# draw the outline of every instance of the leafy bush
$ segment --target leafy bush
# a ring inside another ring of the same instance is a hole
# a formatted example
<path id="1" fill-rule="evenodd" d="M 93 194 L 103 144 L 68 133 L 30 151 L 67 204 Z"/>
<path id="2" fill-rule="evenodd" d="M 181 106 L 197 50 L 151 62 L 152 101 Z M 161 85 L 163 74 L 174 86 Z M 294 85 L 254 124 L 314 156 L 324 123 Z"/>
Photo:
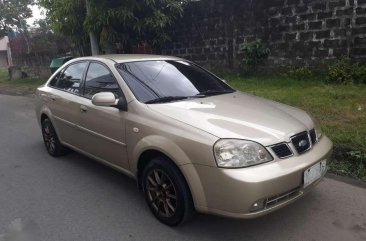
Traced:
<path id="1" fill-rule="evenodd" d="M 359 83 L 366 84 L 366 65 L 357 63 L 354 68 L 353 73 L 354 79 L 354 83 Z"/>
<path id="2" fill-rule="evenodd" d="M 240 47 L 241 52 L 244 54 L 243 63 L 247 66 L 249 71 L 256 71 L 258 65 L 263 63 L 263 61 L 269 57 L 270 51 L 269 49 L 265 47 L 260 39 L 256 39 L 255 41 L 246 43 L 243 43 Z"/>
<path id="3" fill-rule="evenodd" d="M 366 182 L 366 152 L 362 151 L 349 151 L 345 152 L 344 148 L 340 147 L 339 145 L 335 145 L 334 152 L 333 160 L 329 163 L 330 172 L 337 175 L 346 176 L 352 177 Z"/>
<path id="4" fill-rule="evenodd" d="M 350 58 L 344 57 L 339 60 L 333 64 L 328 67 L 328 71 L 326 80 L 328 83 L 349 84 L 357 84 L 362 83 L 366 84 L 366 66 L 359 63 L 352 61 Z"/>
<path id="5" fill-rule="evenodd" d="M 366 164 L 366 153 L 364 153 L 361 151 L 351 151 L 347 153 L 350 155 L 350 156 L 355 158 L 355 159 L 360 161 L 361 162 L 365 162 Z"/>
<path id="6" fill-rule="evenodd" d="M 350 159 L 354 162 L 353 166 L 355 167 L 354 173 L 355 171 L 356 176 L 361 176 L 365 177 L 366 175 L 366 153 L 361 151 L 351 151 L 347 153 L 351 158 Z"/>
<path id="7" fill-rule="evenodd" d="M 299 80 L 309 80 L 313 79 L 315 75 L 312 69 L 308 66 L 302 66 L 304 67 L 294 68 L 289 69 L 285 76 L 287 76 L 294 79 Z"/>

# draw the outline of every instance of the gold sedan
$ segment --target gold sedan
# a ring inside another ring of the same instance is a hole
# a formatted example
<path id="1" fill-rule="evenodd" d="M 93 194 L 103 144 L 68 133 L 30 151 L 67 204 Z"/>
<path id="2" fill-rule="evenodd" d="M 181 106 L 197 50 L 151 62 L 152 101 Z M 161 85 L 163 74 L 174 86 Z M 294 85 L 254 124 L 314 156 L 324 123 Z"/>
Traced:
<path id="1" fill-rule="evenodd" d="M 47 151 L 53 156 L 60 156 L 73 149 L 115 169 L 135 179 L 145 196 L 148 205 L 157 219 L 168 225 L 177 225 L 188 219 L 195 211 L 237 218 L 251 218 L 260 216 L 280 208 L 299 198 L 318 183 L 326 172 L 333 144 L 320 130 L 306 112 L 292 107 L 234 90 L 224 81 L 190 61 L 174 57 L 143 55 L 107 55 L 73 59 L 56 71 L 46 83 L 36 90 L 36 110 Z"/>

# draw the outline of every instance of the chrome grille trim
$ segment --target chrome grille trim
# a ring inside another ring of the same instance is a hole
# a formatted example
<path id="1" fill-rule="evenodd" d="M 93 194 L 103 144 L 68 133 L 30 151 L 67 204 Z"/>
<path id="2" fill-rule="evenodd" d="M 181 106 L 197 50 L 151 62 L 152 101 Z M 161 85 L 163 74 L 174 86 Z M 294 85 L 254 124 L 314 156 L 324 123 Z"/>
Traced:
<path id="1" fill-rule="evenodd" d="M 283 142 L 284 143 L 279 143 L 271 146 L 268 148 L 272 148 L 270 149 L 275 153 L 278 158 L 283 159 L 293 156 L 293 152 L 289 145 L 287 143 Z M 281 147 L 279 146 L 285 146 L 290 153 L 289 155 L 284 155 L 286 156 L 280 155 L 279 150 L 276 150 L 277 147 Z"/>
<path id="2" fill-rule="evenodd" d="M 285 202 L 294 198 L 301 194 L 300 189 L 299 187 L 296 188 L 291 190 L 287 192 L 267 198 L 265 209 L 273 207 Z"/>
<path id="3" fill-rule="evenodd" d="M 315 129 L 313 129 L 309 131 L 309 133 L 312 144 L 313 145 L 318 142 L 317 134 Z"/>
<path id="4" fill-rule="evenodd" d="M 272 145 L 266 147 L 269 149 L 280 159 L 283 159 L 288 158 L 295 155 L 295 154 L 300 155 L 301 155 L 310 150 L 319 140 L 318 140 L 316 131 L 314 128 L 309 131 L 304 131 L 290 137 L 290 142 L 283 142 Z M 293 139 L 302 136 L 300 135 L 306 136 L 306 140 L 308 143 L 308 148 L 300 151 L 297 145 L 299 143 Z M 282 150 L 275 150 L 274 148 L 281 146 L 281 145 L 286 146 L 291 154 L 291 155 L 282 156 L 281 154 L 280 154 Z"/>

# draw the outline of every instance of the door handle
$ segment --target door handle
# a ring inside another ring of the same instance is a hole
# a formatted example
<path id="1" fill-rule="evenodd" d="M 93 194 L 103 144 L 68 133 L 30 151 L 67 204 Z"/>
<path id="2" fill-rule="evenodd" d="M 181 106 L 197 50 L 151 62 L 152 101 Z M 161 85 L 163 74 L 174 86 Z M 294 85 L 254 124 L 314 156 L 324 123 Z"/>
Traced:
<path id="1" fill-rule="evenodd" d="M 55 101 L 59 98 L 55 95 L 49 95 L 49 98 L 53 101 Z"/>
<path id="2" fill-rule="evenodd" d="M 87 107 L 83 105 L 80 106 L 80 111 L 84 113 L 87 112 Z"/>
<path id="3" fill-rule="evenodd" d="M 49 95 L 43 93 L 41 94 L 40 95 L 41 99 L 44 99 L 42 100 L 47 101 L 49 97 Z"/>

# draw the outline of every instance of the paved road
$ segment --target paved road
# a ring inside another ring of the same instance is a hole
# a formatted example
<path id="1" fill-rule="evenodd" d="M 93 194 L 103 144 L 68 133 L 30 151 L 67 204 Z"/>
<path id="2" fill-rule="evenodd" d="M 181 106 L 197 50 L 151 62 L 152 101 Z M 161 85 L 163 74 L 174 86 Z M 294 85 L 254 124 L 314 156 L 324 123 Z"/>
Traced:
<path id="1" fill-rule="evenodd" d="M 74 153 L 59 159 L 52 158 L 45 151 L 38 126 L 35 119 L 32 98 L 0 95 L 0 240 L 6 240 L 5 235 L 11 236 L 19 229 L 30 230 L 41 235 L 41 240 L 47 241 L 122 240 L 244 240 L 345 240 L 349 241 L 366 240 L 366 189 L 327 178 L 315 189 L 301 200 L 281 210 L 262 218 L 254 220 L 235 220 L 199 214 L 193 221 L 178 228 L 165 227 L 153 218 L 146 206 L 142 195 L 136 188 L 134 181 L 81 155 Z"/>

